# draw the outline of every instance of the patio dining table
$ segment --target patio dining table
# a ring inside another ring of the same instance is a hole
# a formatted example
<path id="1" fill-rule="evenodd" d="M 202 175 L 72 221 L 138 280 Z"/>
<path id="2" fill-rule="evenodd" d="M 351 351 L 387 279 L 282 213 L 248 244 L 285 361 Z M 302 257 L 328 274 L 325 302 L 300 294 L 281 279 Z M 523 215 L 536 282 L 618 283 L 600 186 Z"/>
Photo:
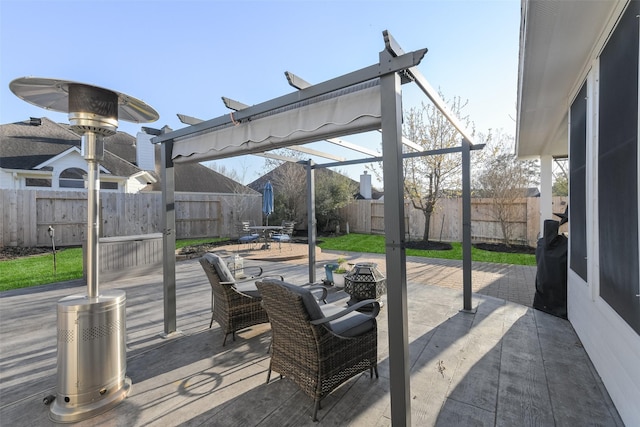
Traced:
<path id="1" fill-rule="evenodd" d="M 283 226 L 250 226 L 249 229 L 257 231 L 260 231 L 262 235 L 263 243 L 262 249 L 268 249 L 269 247 L 269 243 L 267 237 L 267 233 L 271 230 L 275 231 L 279 231 L 283 229 Z"/>

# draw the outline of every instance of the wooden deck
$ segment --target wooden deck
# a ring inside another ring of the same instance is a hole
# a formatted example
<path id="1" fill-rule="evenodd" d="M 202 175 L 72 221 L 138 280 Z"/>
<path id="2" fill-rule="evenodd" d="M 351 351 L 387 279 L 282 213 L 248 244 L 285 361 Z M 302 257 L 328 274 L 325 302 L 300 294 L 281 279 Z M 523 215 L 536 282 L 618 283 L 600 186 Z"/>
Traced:
<path id="1" fill-rule="evenodd" d="M 461 312 L 462 290 L 432 285 L 443 265 L 426 260 L 408 268 L 412 426 L 535 426 L 624 425 L 569 322 L 518 304 L 486 295 L 474 294 L 475 315 Z M 370 379 L 367 372 L 350 380 L 323 401 L 318 424 L 311 421 L 313 402 L 286 379 L 276 379 L 265 385 L 269 356 L 270 329 L 268 324 L 242 331 L 222 348 L 222 335 L 216 323 L 210 330 L 210 287 L 200 265 L 193 259 L 177 263 L 178 333 L 168 338 L 163 336 L 163 292 L 161 274 L 100 284 L 100 289 L 124 289 L 127 294 L 127 374 L 134 384 L 130 396 L 114 409 L 76 425 L 137 426 L 390 426 L 387 309 L 383 307 L 379 319 L 379 379 Z M 41 399 L 56 390 L 56 305 L 61 297 L 86 292 L 80 281 L 0 293 L 0 426 L 34 426 L 53 425 L 48 418 L 49 409 Z M 272 262 L 244 260 L 246 265 L 259 263 L 269 273 L 285 275 L 289 281 L 302 284 L 307 281 L 306 261 Z M 332 288 L 331 300 L 342 301 L 347 295 Z M 317 277 L 324 277 L 319 263 Z"/>

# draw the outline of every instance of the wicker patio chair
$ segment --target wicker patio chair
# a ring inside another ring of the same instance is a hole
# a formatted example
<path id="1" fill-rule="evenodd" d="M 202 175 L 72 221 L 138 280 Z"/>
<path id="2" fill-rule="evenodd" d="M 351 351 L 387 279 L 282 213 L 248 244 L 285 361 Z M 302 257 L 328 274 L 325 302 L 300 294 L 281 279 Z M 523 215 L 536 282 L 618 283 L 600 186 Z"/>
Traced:
<path id="1" fill-rule="evenodd" d="M 261 297 L 254 283 L 257 277 L 262 277 L 262 267 L 244 267 L 244 269 L 257 268 L 259 273 L 237 282 L 221 257 L 211 253 L 207 253 L 199 260 L 209 280 L 212 289 L 211 300 L 212 317 L 209 328 L 211 328 L 214 320 L 219 324 L 224 334 L 223 347 L 229 334 L 231 334 L 234 341 L 236 331 L 255 325 L 268 322 L 269 318 L 261 303 Z M 282 280 L 283 276 L 274 276 Z"/>
<path id="2" fill-rule="evenodd" d="M 272 329 L 271 359 L 267 379 L 268 384 L 272 371 L 278 372 L 281 377 L 289 378 L 314 400 L 313 420 L 317 422 L 317 413 L 320 408 L 320 401 L 340 385 L 352 377 L 368 369 L 372 378 L 374 371 L 377 379 L 377 324 L 375 318 L 379 312 L 380 306 L 376 300 L 366 300 L 347 308 L 341 307 L 331 304 L 319 305 L 310 290 L 281 281 L 263 279 L 255 283 L 262 296 L 264 306 L 269 316 Z M 365 314 L 354 311 L 368 305 L 373 305 L 372 312 Z"/>

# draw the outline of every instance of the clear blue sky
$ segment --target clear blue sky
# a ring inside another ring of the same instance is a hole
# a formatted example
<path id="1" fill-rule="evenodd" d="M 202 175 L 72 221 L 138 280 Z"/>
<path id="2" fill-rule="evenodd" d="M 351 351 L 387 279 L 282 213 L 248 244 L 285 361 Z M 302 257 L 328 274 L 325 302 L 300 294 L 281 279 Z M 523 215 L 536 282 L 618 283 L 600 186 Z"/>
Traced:
<path id="1" fill-rule="evenodd" d="M 145 101 L 159 112 L 160 120 L 147 126 L 159 128 L 167 125 L 175 130 L 184 127 L 177 118 L 177 113 L 208 119 L 229 113 L 219 98 L 224 96 L 252 105 L 294 91 L 286 82 L 283 71 L 290 71 L 312 83 L 318 83 L 376 63 L 383 47 L 382 31 L 387 29 L 405 50 L 430 49 L 418 68 L 433 87 L 441 89 L 447 98 L 458 96 L 470 102 L 465 110 L 480 132 L 502 128 L 509 134 L 515 134 L 517 74 L 520 0 L 326 1 L 160 1 L 148 0 L 126 1 L 89 0 L 81 1 L 58 1 L 0 0 L 0 123 L 9 123 L 42 116 L 61 122 L 69 122 L 66 114 L 47 111 L 20 100 L 9 89 L 10 80 L 25 76 L 48 77 L 84 82 L 126 93 Z M 263 173 L 263 159 L 247 156 L 243 159 L 220 161 L 228 167 L 236 169 L 248 183 Z M 403 104 L 405 109 L 429 100 L 405 84 Z M 356 136 L 345 140 L 379 149 L 380 137 Z M 120 121 L 119 129 L 136 135 L 141 125 Z M 360 166 L 345 170 L 356 180 L 364 167 Z"/>

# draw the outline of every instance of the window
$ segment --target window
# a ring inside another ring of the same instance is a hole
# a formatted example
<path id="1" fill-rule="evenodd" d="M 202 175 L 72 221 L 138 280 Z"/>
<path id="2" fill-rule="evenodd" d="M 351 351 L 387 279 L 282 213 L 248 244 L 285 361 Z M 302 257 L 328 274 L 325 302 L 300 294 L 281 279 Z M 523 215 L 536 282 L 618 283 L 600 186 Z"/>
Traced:
<path id="1" fill-rule="evenodd" d="M 84 176 L 87 173 L 83 170 L 78 168 L 70 168 L 65 170 L 60 174 L 59 185 L 62 188 L 84 188 Z"/>
<path id="2" fill-rule="evenodd" d="M 636 17 L 640 11 L 640 1 L 632 1 L 611 36 L 600 56 L 600 82 L 598 168 L 599 255 L 600 267 L 600 296 L 636 331 L 640 334 L 640 299 L 636 295 L 640 294 L 638 215 L 638 79 L 639 23 Z"/>
<path id="3" fill-rule="evenodd" d="M 51 179 L 45 178 L 25 178 L 25 185 L 28 187 L 51 187 L 52 183 Z"/>
<path id="4" fill-rule="evenodd" d="M 110 182 L 100 181 L 100 188 L 103 190 L 118 190 L 118 183 L 116 182 Z"/>
<path id="5" fill-rule="evenodd" d="M 586 214 L 586 140 L 587 118 L 587 84 L 585 81 L 570 109 L 570 135 L 569 139 L 570 151 L 569 161 L 570 185 L 569 216 L 570 214 L 569 229 L 571 242 L 570 247 L 569 262 L 570 268 L 580 276 L 583 280 L 587 281 L 587 237 Z"/>

